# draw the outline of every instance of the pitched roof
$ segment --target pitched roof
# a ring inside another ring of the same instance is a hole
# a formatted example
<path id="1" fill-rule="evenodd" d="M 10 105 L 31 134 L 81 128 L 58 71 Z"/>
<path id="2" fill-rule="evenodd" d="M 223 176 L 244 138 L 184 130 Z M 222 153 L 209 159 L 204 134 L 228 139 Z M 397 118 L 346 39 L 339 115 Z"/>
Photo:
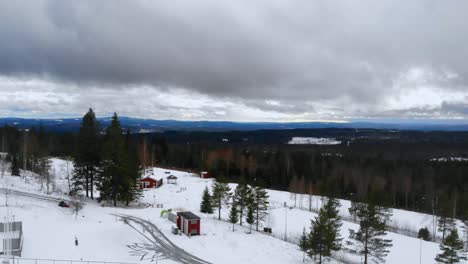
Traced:
<path id="1" fill-rule="evenodd" d="M 201 218 L 194 214 L 194 213 L 186 211 L 187 212 L 178 212 L 177 214 L 181 216 L 186 219 L 190 220 L 201 219 Z"/>

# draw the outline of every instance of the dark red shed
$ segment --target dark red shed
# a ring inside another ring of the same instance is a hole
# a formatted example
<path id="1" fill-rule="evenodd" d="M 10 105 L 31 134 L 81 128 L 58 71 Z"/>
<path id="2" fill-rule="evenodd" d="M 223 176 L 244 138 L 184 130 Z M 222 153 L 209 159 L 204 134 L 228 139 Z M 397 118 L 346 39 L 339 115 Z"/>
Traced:
<path id="1" fill-rule="evenodd" d="M 158 182 L 157 180 L 150 177 L 146 177 L 140 180 L 140 187 L 141 189 L 154 188 L 159 187 L 157 186 Z"/>
<path id="2" fill-rule="evenodd" d="M 199 217 L 191 212 L 178 212 L 177 215 L 177 226 L 182 232 L 188 236 L 195 235 L 200 235 L 200 225 L 201 221 L 200 217 Z"/>

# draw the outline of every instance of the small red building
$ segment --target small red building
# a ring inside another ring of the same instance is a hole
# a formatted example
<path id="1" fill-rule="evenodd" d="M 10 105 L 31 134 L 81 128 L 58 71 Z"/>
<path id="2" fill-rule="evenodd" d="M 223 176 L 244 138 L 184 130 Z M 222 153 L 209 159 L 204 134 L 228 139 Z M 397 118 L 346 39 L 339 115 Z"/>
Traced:
<path id="1" fill-rule="evenodd" d="M 200 171 L 200 177 L 205 179 L 214 178 L 213 174 L 206 171 L 202 171 L 201 173 Z"/>
<path id="2" fill-rule="evenodd" d="M 158 188 L 162 185 L 163 181 L 162 179 L 158 180 L 149 176 L 140 180 L 140 187 L 141 189 Z"/>
<path id="3" fill-rule="evenodd" d="M 201 221 L 200 217 L 199 217 L 191 212 L 178 212 L 177 215 L 177 225 L 178 229 L 188 236 L 196 235 L 200 235 L 200 225 Z"/>

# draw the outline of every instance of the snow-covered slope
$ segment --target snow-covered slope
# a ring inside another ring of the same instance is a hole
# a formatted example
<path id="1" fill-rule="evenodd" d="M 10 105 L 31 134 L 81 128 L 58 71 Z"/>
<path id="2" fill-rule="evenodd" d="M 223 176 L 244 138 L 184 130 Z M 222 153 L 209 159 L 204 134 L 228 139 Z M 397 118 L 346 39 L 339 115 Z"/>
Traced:
<path id="1" fill-rule="evenodd" d="M 90 200 L 85 200 L 85 206 L 76 217 L 71 209 L 58 207 L 56 202 L 17 195 L 9 196 L 9 206 L 12 210 L 16 220 L 23 221 L 24 236 L 23 257 L 29 258 L 52 259 L 63 259 L 130 262 L 139 262 L 139 258 L 130 254 L 131 249 L 127 247 L 136 243 L 149 243 L 143 236 L 118 219 L 114 214 L 127 214 L 150 220 L 155 224 L 175 243 L 188 252 L 212 263 L 302 263 L 302 255 L 295 245 L 258 233 L 246 234 L 247 229 L 238 228 L 233 232 L 230 224 L 222 221 L 215 220 L 212 215 L 206 216 L 202 214 L 202 235 L 190 238 L 186 236 L 176 236 L 171 233 L 171 228 L 174 224 L 166 219 L 160 217 L 161 208 L 152 207 L 153 203 L 163 204 L 164 208 L 191 210 L 196 213 L 200 202 L 201 192 L 205 186 L 211 184 L 211 180 L 200 179 L 189 173 L 174 171 L 170 173 L 179 177 L 177 185 L 164 184 L 161 188 L 144 192 L 143 202 L 149 206 L 145 208 L 122 208 L 104 207 Z M 57 189 L 52 193 L 48 195 L 41 191 L 38 182 L 29 177 L 25 180 L 7 175 L 6 179 L 10 188 L 44 196 L 61 197 L 63 192 Z M 67 187 L 66 177 L 62 175 L 65 170 L 60 169 L 64 163 L 56 160 L 52 163 L 57 175 L 57 186 Z M 5 209 L 5 197 L 0 195 L 0 212 L 3 216 Z M 155 169 L 155 174 L 163 177 L 167 176 L 162 169 Z M 175 263 L 169 260 L 159 260 L 159 263 Z M 79 246 L 74 245 L 75 235 L 79 241 Z M 186 187 L 186 191 L 181 191 L 181 187 Z"/>
<path id="2" fill-rule="evenodd" d="M 90 200 L 86 200 L 85 205 L 76 218 L 71 210 L 58 207 L 55 203 L 26 197 L 16 196 L 9 198 L 16 219 L 24 222 L 24 247 L 23 256 L 33 258 L 78 259 L 130 262 L 138 262 L 140 258 L 130 255 L 130 250 L 127 246 L 136 243 L 149 243 L 145 238 L 113 215 L 118 213 L 131 215 L 149 220 L 161 229 L 164 234 L 174 243 L 188 252 L 211 263 L 274 263 L 302 263 L 302 254 L 294 243 L 302 231 L 303 227 L 309 228 L 311 219 L 317 215 L 313 212 L 309 212 L 309 200 L 307 196 L 293 195 L 287 192 L 269 190 L 271 208 L 268 216 L 262 226 L 272 227 L 273 235 L 256 232 L 247 235 L 248 228 L 237 225 L 233 233 L 231 224 L 227 223 L 228 207 L 222 210 L 222 221 L 217 220 L 217 215 L 208 215 L 199 213 L 202 192 L 206 186 L 210 187 L 213 179 L 200 179 L 197 175 L 186 172 L 154 168 L 153 173 L 155 178 L 164 178 L 171 174 L 178 177 L 177 184 L 173 185 L 165 183 L 160 189 L 145 190 L 141 203 L 147 207 L 123 208 L 104 207 Z M 389 232 L 388 237 L 393 240 L 393 245 L 387 258 L 387 263 L 420 263 L 420 249 L 422 252 L 422 263 L 434 263 L 435 255 L 439 252 L 438 244 L 419 240 L 405 235 Z M 191 237 L 172 235 L 171 228 L 174 224 L 165 218 L 161 218 L 160 214 L 163 209 L 184 210 L 192 211 L 202 217 L 201 231 L 203 235 Z M 416 231 L 421 227 L 432 225 L 432 216 L 395 209 L 392 223 Z M 50 196 L 61 197 L 68 187 L 66 162 L 59 159 L 52 159 L 52 168 L 56 175 L 56 187 Z M 17 177 L 6 176 L 9 188 L 45 195 L 31 175 L 31 179 L 26 182 Z M 342 251 L 336 254 L 333 263 L 360 263 L 360 257 Z M 358 225 L 350 221 L 344 221 L 341 231 L 342 238 L 348 238 L 349 229 L 357 229 Z M 342 200 L 340 214 L 346 218 L 349 201 Z M 313 196 L 311 207 L 316 210 L 321 204 L 321 198 Z M 79 238 L 80 244 L 77 248 L 73 242 L 75 235 Z M 169 260 L 160 260 L 159 263 L 175 263 Z M 0 196 L 0 204 L 4 205 L 4 197 Z M 235 188 L 236 184 L 230 184 L 231 188 Z"/>

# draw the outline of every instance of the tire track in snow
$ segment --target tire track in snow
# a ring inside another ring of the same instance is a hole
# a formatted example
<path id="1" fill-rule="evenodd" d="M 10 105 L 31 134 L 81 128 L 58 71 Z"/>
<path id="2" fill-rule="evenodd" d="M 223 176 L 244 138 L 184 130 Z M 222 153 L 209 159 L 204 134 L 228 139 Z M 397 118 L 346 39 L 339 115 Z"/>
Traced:
<path id="1" fill-rule="evenodd" d="M 131 227 L 147 239 L 155 248 L 155 253 L 161 253 L 164 258 L 170 259 L 179 263 L 186 264 L 212 264 L 187 252 L 170 241 L 156 225 L 149 221 L 136 217 L 128 215 L 121 214 L 117 214 L 118 218 L 119 217 Z M 143 231 L 143 233 L 131 224 L 133 223 L 141 227 Z M 148 232 L 149 236 L 145 234 L 143 234 Z"/>

